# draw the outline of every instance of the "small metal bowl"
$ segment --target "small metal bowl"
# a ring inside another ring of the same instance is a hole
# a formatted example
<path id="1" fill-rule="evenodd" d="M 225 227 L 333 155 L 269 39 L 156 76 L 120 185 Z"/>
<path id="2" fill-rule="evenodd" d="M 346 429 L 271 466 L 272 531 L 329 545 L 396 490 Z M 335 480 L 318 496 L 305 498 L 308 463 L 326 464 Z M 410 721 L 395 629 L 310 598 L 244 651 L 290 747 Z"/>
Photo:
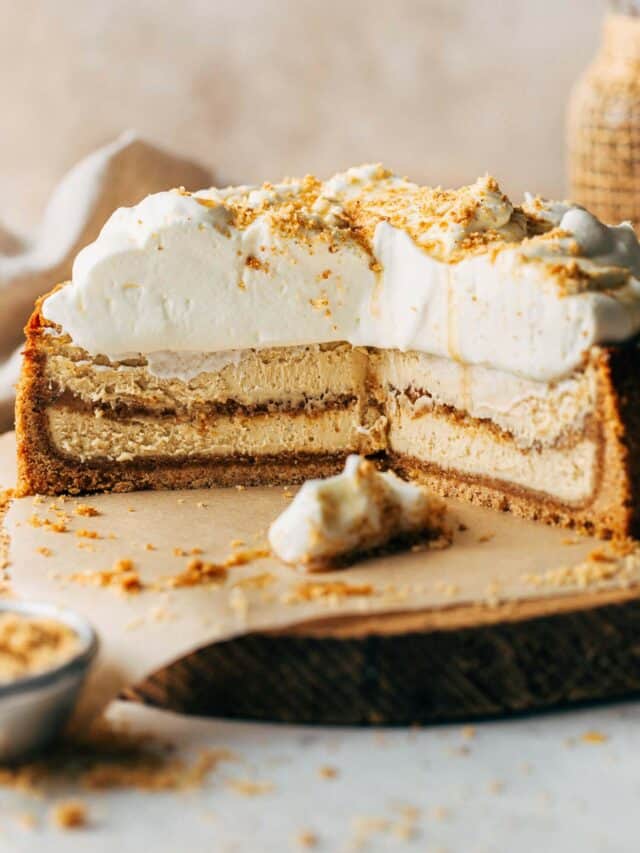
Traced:
<path id="1" fill-rule="evenodd" d="M 0 613 L 15 613 L 28 616 L 49 618 L 65 624 L 77 634 L 79 641 L 79 649 L 71 658 L 54 668 L 0 685 L 0 761 L 5 763 L 18 761 L 41 749 L 55 738 L 68 720 L 76 704 L 83 682 L 98 649 L 98 638 L 93 628 L 87 620 L 72 611 L 45 603 L 1 602 Z"/>

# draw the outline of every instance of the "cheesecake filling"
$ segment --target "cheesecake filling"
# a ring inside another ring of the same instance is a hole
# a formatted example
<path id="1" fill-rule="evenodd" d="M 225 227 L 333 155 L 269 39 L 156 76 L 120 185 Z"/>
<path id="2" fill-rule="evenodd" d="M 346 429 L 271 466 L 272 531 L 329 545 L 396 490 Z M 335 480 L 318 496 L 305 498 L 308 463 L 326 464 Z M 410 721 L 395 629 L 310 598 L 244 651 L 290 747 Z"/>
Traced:
<path id="1" fill-rule="evenodd" d="M 597 487 L 599 462 L 596 377 L 590 366 L 557 383 L 536 382 L 490 368 L 462 364 L 423 353 L 354 348 L 347 344 L 241 351 L 230 361 L 213 353 L 193 353 L 192 362 L 204 370 L 187 378 L 157 376 L 143 356 L 116 363 L 92 360 L 85 351 L 50 340 L 44 375 L 49 392 L 46 416 L 50 444 L 60 456 L 90 463 L 260 457 L 388 453 L 419 465 L 543 493 L 570 504 L 586 503 Z"/>

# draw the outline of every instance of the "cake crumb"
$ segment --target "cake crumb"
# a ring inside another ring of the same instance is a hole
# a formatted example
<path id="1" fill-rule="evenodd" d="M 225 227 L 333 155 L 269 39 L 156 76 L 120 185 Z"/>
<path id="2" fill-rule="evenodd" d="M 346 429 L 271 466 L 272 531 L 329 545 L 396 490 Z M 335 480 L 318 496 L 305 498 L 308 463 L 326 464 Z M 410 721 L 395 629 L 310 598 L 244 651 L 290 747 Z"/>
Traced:
<path id="1" fill-rule="evenodd" d="M 258 782 L 247 779 L 229 779 L 227 782 L 228 787 L 235 792 L 243 796 L 251 797 L 263 795 L 274 790 L 274 785 L 270 782 Z"/>
<path id="2" fill-rule="evenodd" d="M 300 847 L 304 849 L 314 849 L 318 844 L 318 836 L 312 830 L 304 830 L 299 832 L 295 838 L 295 843 Z"/>
<path id="3" fill-rule="evenodd" d="M 489 542 L 493 540 L 495 536 L 495 533 L 489 533 L 479 536 L 477 540 L 479 544 L 480 543 L 485 543 Z"/>
<path id="4" fill-rule="evenodd" d="M 341 599 L 359 596 L 370 596 L 376 594 L 373 585 L 367 583 L 353 584 L 343 581 L 330 581 L 326 582 L 302 582 L 284 596 L 284 604 L 290 604 L 314 601 L 325 599 Z"/>
<path id="5" fill-rule="evenodd" d="M 74 513 L 75 515 L 85 517 L 95 517 L 101 515 L 100 511 L 96 509 L 96 508 L 86 504 L 80 504 L 75 508 Z"/>
<path id="6" fill-rule="evenodd" d="M 463 738 L 470 740 L 475 738 L 477 733 L 476 727 L 471 725 L 463 726 L 461 733 Z"/>
<path id="7" fill-rule="evenodd" d="M 64 802 L 58 803 L 52 810 L 51 814 L 53 823 L 59 828 L 67 830 L 87 827 L 88 821 L 88 812 L 84 802 L 77 800 L 70 800 Z"/>
<path id="8" fill-rule="evenodd" d="M 222 583 L 227 578 L 228 572 L 225 566 L 220 564 L 204 561 L 198 558 L 192 558 L 187 564 L 183 571 L 166 579 L 164 583 L 169 588 L 179 588 L 196 586 L 204 584 L 218 582 Z"/>
<path id="9" fill-rule="evenodd" d="M 51 549 L 45 546 L 41 546 L 36 548 L 36 552 L 41 555 L 46 557 L 50 557 L 53 553 Z"/>
<path id="10" fill-rule="evenodd" d="M 87 529 L 81 528 L 83 529 L 77 529 L 75 533 L 76 537 L 80 538 L 97 539 L 101 538 L 98 532 L 94 530 Z"/>
<path id="11" fill-rule="evenodd" d="M 51 532 L 58 533 L 63 533 L 68 530 L 66 522 L 63 520 L 53 521 L 46 518 L 41 518 L 35 515 L 31 515 L 27 520 L 32 527 L 39 528 L 43 528 Z"/>
<path id="12" fill-rule="evenodd" d="M 144 547 L 146 551 L 152 551 L 156 550 L 156 549 L 154 545 L 150 543 L 146 543 Z"/>
<path id="13" fill-rule="evenodd" d="M 71 580 L 78 583 L 88 583 L 103 587 L 112 587 L 123 593 L 134 594 L 140 592 L 144 587 L 142 580 L 131 559 L 127 558 L 121 558 L 114 561 L 111 568 L 97 571 L 87 570 L 73 573 L 67 577 Z"/>
<path id="14" fill-rule="evenodd" d="M 328 765 L 324 765 L 319 768 L 318 773 L 319 776 L 324 779 L 335 779 L 338 775 L 338 771 L 335 767 Z"/>
<path id="15" fill-rule="evenodd" d="M 597 730 L 589 730 L 583 734 L 581 738 L 583 742 L 591 744 L 602 744 L 608 740 L 608 736 L 605 734 Z"/>

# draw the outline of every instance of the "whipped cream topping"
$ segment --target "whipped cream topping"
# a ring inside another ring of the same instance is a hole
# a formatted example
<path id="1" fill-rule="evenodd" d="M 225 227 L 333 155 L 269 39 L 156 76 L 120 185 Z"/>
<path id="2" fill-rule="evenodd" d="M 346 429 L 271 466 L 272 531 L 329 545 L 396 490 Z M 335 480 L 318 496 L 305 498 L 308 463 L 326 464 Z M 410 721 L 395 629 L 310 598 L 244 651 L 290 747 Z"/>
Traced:
<path id="1" fill-rule="evenodd" d="M 420 187 L 375 165 L 351 169 L 323 183 L 312 177 L 271 185 L 205 190 L 192 194 L 177 190 L 151 195 L 135 207 L 116 210 L 97 239 L 77 256 L 71 282 L 47 297 L 42 314 L 71 336 L 74 343 L 94 354 L 178 352 L 210 352 L 346 341 L 354 345 L 419 351 L 504 370 L 538 381 L 560 380 L 578 368 L 591 345 L 624 341 L 640 330 L 640 245 L 630 225 L 607 226 L 579 206 L 528 197 L 520 208 L 513 205 L 489 176 L 456 191 Z"/>
<path id="2" fill-rule="evenodd" d="M 274 553 L 284 562 L 313 570 L 329 567 L 345 555 L 370 551 L 405 535 L 440 532 L 444 513 L 444 504 L 429 495 L 423 487 L 407 483 L 391 472 L 379 472 L 371 462 L 356 454 L 347 458 L 343 473 L 329 478 L 306 481 L 288 508 L 272 523 L 269 532 L 269 543 Z"/>

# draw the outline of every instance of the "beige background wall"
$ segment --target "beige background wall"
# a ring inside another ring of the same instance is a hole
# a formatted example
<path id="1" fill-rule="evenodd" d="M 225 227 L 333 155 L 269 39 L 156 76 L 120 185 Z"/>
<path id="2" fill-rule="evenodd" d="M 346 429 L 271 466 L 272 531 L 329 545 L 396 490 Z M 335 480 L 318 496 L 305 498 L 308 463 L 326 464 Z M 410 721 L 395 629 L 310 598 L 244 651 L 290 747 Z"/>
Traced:
<path id="1" fill-rule="evenodd" d="M 216 168 L 221 181 L 250 181 L 312 171 L 322 174 L 360 161 L 379 160 L 418 179 L 447 185 L 468 181 L 486 170 L 497 173 L 508 191 L 518 193 L 527 187 L 553 195 L 564 192 L 563 115 L 571 83 L 595 50 L 604 2 L 595 0 L 210 0 L 0 0 L 0 220 L 23 229 L 34 223 L 56 178 L 82 154 L 131 126 Z"/>

